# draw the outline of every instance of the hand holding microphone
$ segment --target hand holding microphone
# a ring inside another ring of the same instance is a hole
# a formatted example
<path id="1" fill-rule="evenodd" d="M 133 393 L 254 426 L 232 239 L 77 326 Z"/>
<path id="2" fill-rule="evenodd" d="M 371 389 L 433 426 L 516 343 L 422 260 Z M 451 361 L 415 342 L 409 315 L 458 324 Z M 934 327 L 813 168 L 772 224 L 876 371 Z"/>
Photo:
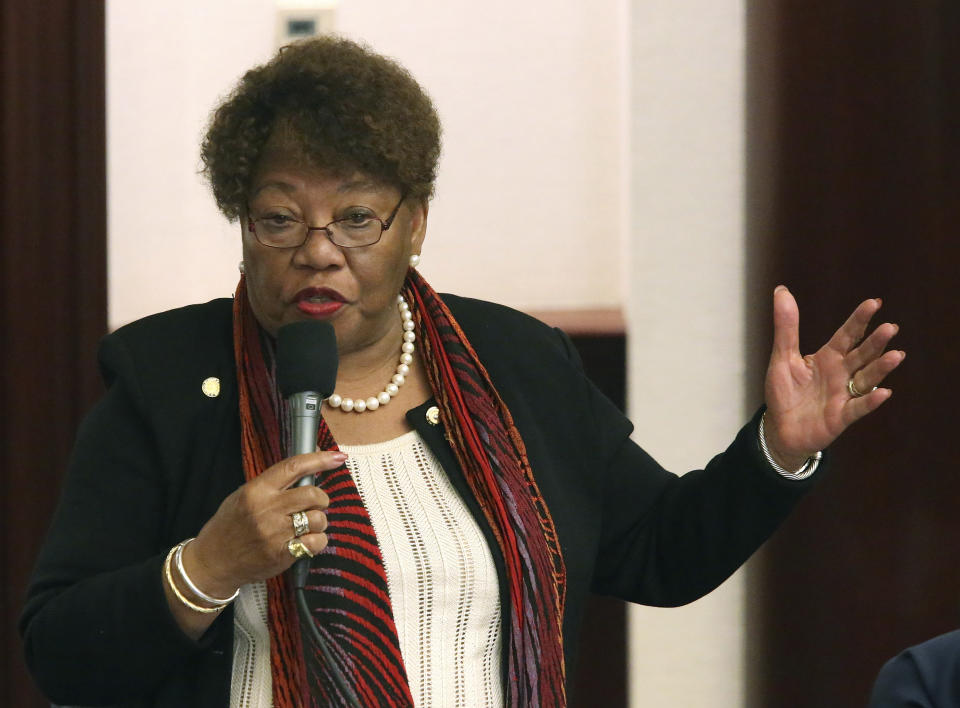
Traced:
<path id="1" fill-rule="evenodd" d="M 314 485 L 315 474 L 342 466 L 346 456 L 338 452 L 316 452 L 321 401 L 332 392 L 336 383 L 337 360 L 336 340 L 332 326 L 325 322 L 305 321 L 286 325 L 279 330 L 277 345 L 277 378 L 280 391 L 289 404 L 288 428 L 290 432 L 289 456 L 272 466 L 227 497 L 193 542 L 184 549 L 183 559 L 196 583 L 215 596 L 226 597 L 240 585 L 274 576 L 289 568 L 293 559 L 290 541 L 299 541 L 312 556 L 326 547 L 326 509 L 329 502 L 326 494 Z M 309 556 L 296 561 L 295 587 L 302 587 L 309 569 Z M 294 521 L 299 521 L 299 536 Z"/>

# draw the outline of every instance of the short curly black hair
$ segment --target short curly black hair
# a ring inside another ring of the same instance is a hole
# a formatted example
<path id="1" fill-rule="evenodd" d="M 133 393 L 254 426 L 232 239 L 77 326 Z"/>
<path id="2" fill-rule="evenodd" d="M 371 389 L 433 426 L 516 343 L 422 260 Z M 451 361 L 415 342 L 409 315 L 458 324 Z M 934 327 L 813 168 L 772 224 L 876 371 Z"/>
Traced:
<path id="1" fill-rule="evenodd" d="M 231 94 L 215 109 L 201 147 L 201 157 L 219 209 L 231 222 L 245 212 L 255 170 L 267 141 L 282 131 L 284 146 L 292 147 L 311 165 L 344 177 L 358 171 L 394 187 L 410 198 L 426 200 L 432 197 L 440 152 L 441 126 L 434 104 L 410 73 L 395 61 L 348 39 L 328 35 L 304 40 L 283 48 L 270 62 L 247 71 Z"/>

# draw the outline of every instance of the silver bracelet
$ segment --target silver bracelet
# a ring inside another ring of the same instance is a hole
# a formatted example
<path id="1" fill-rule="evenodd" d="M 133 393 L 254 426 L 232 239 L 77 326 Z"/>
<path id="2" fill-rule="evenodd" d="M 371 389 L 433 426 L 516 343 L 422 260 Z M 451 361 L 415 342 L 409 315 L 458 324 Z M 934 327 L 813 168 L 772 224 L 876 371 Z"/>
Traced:
<path id="1" fill-rule="evenodd" d="M 165 578 L 170 589 L 181 603 L 186 607 L 198 613 L 211 614 L 221 612 L 227 605 L 221 605 L 213 607 L 206 607 L 196 604 L 188 598 L 181 592 L 173 578 L 171 567 L 172 558 L 180 547 L 179 545 L 170 549 L 165 559 L 163 566 L 163 570 Z"/>
<path id="2" fill-rule="evenodd" d="M 178 573 L 184 582 L 194 595 L 205 602 L 218 607 L 224 606 L 234 601 L 239 596 L 239 588 L 234 592 L 232 596 L 226 599 L 215 598 L 206 594 L 197 587 L 189 577 L 186 572 L 182 560 L 182 553 L 184 548 L 195 539 L 191 538 L 182 542 L 175 548 L 174 559 Z"/>
<path id="3" fill-rule="evenodd" d="M 765 411 L 759 425 L 759 443 L 764 456 L 769 465 L 783 478 L 796 481 L 804 480 L 811 476 L 816 470 L 822 457 L 822 451 L 817 451 L 813 456 L 809 457 L 803 465 L 797 471 L 790 471 L 778 464 L 773 458 L 766 444 L 764 431 Z"/>

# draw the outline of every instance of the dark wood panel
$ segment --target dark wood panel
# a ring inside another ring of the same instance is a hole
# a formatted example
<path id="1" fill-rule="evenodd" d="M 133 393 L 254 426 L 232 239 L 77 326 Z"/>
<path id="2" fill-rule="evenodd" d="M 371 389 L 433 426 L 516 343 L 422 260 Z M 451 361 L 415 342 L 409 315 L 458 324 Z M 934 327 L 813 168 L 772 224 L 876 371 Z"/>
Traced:
<path id="1" fill-rule="evenodd" d="M 874 677 L 884 660 L 910 644 L 960 625 L 960 481 L 951 445 L 956 425 L 948 390 L 960 347 L 958 307 L 952 290 L 960 269 L 960 216 L 958 79 L 960 25 L 956 2 L 748 2 L 748 208 L 751 302 L 764 304 L 748 311 L 752 364 L 759 366 L 767 355 L 759 343 L 769 341 L 769 293 L 775 283 L 786 282 L 800 301 L 802 347 L 808 351 L 823 341 L 862 297 L 883 297 L 883 317 L 903 325 L 895 345 L 908 351 L 907 361 L 890 382 L 896 394 L 877 414 L 850 430 L 835 447 L 833 471 L 752 564 L 749 587 L 751 706 L 864 706 Z"/>
<path id="2" fill-rule="evenodd" d="M 585 608 L 579 650 L 579 664 L 571 677 L 570 704 L 572 708 L 602 706 L 606 708 L 626 708 L 628 689 L 627 672 L 627 606 L 625 602 L 611 597 L 591 596 Z M 613 316 L 605 320 L 612 326 L 603 333 L 584 333 L 590 326 L 576 327 L 578 323 L 586 325 L 577 316 L 566 319 L 566 325 L 574 325 L 573 330 L 564 328 L 571 336 L 581 357 L 586 373 L 594 382 L 621 410 L 625 410 L 626 398 L 626 340 L 621 327 L 617 333 Z M 554 323 L 565 319 L 561 318 L 553 318 Z"/>
<path id="3" fill-rule="evenodd" d="M 5 2 L 0 11 L 0 36 L 2 40 L 2 207 L 3 236 L 0 242 L 0 348 L 3 352 L 0 396 L 0 522 L 3 538 L 0 548 L 0 703 L 13 707 L 47 706 L 27 676 L 16 626 L 26 582 L 55 503 L 60 479 L 79 419 L 100 390 L 94 359 L 96 341 L 106 330 L 104 32 L 103 4 L 85 0 L 47 0 L 40 2 Z"/>

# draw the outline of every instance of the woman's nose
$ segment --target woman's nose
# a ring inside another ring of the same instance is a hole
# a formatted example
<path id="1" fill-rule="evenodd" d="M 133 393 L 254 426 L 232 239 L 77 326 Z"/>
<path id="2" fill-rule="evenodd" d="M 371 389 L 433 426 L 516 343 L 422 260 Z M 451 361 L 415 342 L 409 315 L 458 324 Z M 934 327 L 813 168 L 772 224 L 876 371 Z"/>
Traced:
<path id="1" fill-rule="evenodd" d="M 298 264 L 320 270 L 333 266 L 339 266 L 345 264 L 345 258 L 342 249 L 331 241 L 329 230 L 324 227 L 309 228 L 305 242 L 299 247 L 295 256 L 295 260 Z"/>

